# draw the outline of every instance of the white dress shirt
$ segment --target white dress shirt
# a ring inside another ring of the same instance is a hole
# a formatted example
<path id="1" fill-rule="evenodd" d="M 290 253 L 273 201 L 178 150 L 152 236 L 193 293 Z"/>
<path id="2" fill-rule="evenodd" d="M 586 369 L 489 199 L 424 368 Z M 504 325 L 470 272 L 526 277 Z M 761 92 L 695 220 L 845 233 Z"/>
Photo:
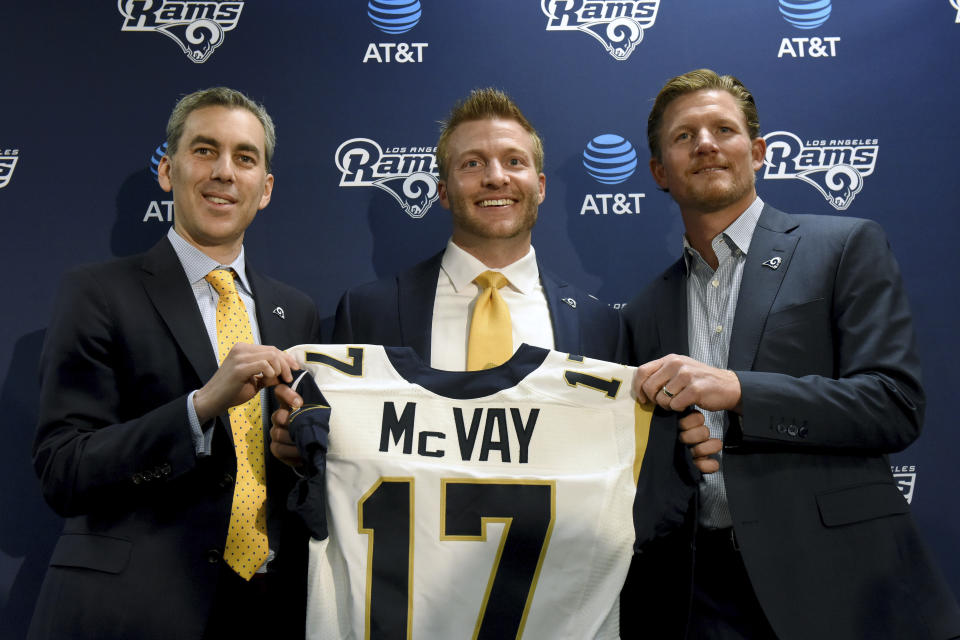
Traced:
<path id="1" fill-rule="evenodd" d="M 432 320 L 431 345 L 431 366 L 437 369 L 461 371 L 466 369 L 467 348 L 470 324 L 475 303 L 481 288 L 472 281 L 486 270 L 501 272 L 510 282 L 499 291 L 510 309 L 514 351 L 522 343 L 550 349 L 554 348 L 554 334 L 546 297 L 539 275 L 539 270 L 533 246 L 523 258 L 503 268 L 491 270 L 479 260 L 449 240 L 443 256 L 438 281 Z"/>

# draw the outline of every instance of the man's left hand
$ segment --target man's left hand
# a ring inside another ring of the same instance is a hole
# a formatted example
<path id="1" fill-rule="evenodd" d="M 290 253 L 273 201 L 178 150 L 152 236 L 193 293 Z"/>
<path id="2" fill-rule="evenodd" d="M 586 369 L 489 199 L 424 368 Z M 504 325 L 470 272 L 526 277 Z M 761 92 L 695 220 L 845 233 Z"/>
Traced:
<path id="1" fill-rule="evenodd" d="M 675 411 L 682 411 L 694 405 L 706 410 L 716 411 L 725 410 L 740 411 L 741 389 L 739 380 L 734 372 L 709 366 L 687 356 L 671 354 L 637 367 L 632 387 L 640 403 L 652 401 L 664 408 Z"/>

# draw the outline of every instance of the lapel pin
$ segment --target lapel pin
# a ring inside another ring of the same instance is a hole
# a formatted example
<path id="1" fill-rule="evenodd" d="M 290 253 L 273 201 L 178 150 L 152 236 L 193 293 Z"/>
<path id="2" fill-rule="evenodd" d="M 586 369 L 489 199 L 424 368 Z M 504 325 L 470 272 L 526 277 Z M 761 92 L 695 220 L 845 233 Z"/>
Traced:
<path id="1" fill-rule="evenodd" d="M 762 265 L 774 270 L 778 269 L 782 262 L 782 258 L 778 256 L 767 260 L 762 263 Z"/>
<path id="2" fill-rule="evenodd" d="M 576 309 L 577 307 L 577 301 L 572 298 L 567 297 L 565 298 L 560 299 L 571 307 L 571 308 Z"/>
<path id="3" fill-rule="evenodd" d="M 278 306 L 273 309 L 272 313 L 279 317 L 281 320 L 285 320 L 285 313 L 283 308 L 279 306 Z"/>

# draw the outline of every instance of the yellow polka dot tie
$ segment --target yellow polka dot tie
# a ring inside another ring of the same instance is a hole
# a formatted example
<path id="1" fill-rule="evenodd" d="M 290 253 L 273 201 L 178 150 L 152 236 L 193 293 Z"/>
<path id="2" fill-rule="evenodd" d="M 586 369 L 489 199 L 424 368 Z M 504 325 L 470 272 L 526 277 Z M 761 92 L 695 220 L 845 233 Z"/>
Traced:
<path id="1" fill-rule="evenodd" d="M 256 394 L 244 404 L 228 408 L 237 461 L 236 481 L 224 555 L 227 564 L 242 578 L 249 580 L 267 559 L 269 552 L 266 523 L 266 487 L 262 411 L 260 393 Z M 254 343 L 247 310 L 236 289 L 233 271 L 218 268 L 205 277 L 219 294 L 216 315 L 218 346 L 218 362 L 222 363 L 235 343 Z"/>
<path id="2" fill-rule="evenodd" d="M 501 272 L 485 271 L 473 281 L 483 289 L 477 299 L 472 317 L 468 342 L 467 370 L 487 369 L 500 365 L 511 357 L 513 351 L 512 328 L 509 308 L 498 290 L 509 282 Z"/>

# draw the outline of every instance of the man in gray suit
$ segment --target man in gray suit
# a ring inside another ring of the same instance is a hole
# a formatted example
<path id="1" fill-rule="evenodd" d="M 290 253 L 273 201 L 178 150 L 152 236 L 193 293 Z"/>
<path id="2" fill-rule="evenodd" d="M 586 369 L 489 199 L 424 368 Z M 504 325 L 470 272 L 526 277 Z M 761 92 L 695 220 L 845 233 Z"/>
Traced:
<path id="1" fill-rule="evenodd" d="M 723 440 L 718 473 L 704 474 L 686 538 L 664 546 L 680 555 L 657 554 L 657 560 L 693 567 L 693 578 L 672 593 L 658 585 L 658 596 L 673 597 L 689 638 L 945 639 L 960 635 L 960 610 L 920 539 L 905 502 L 893 481 L 887 454 L 907 447 L 920 433 L 924 404 L 911 315 L 896 262 L 881 228 L 874 221 L 844 217 L 788 215 L 765 204 L 756 194 L 754 173 L 762 166 L 766 150 L 753 97 L 738 79 L 701 69 L 671 79 L 658 95 L 648 121 L 651 171 L 657 184 L 677 201 L 685 225 L 684 256 L 654 280 L 625 313 L 635 364 L 641 364 L 634 386 L 638 396 L 678 412 L 694 406 L 702 409 L 712 437 Z"/>

